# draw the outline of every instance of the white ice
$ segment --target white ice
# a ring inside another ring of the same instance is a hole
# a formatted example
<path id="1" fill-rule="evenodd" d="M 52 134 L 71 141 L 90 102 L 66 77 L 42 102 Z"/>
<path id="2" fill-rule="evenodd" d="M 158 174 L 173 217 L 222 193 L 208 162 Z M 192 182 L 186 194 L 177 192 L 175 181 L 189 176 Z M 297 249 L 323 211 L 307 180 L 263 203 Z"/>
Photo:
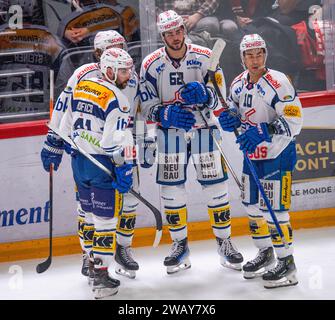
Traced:
<path id="1" fill-rule="evenodd" d="M 116 275 L 111 267 L 110 271 L 112 276 L 121 279 L 121 286 L 118 294 L 111 299 L 119 299 L 159 300 L 180 299 L 184 300 L 193 299 L 205 300 L 248 299 L 335 299 L 335 227 L 299 230 L 294 232 L 295 251 L 294 255 L 298 271 L 299 284 L 293 287 L 274 289 L 269 290 L 264 288 L 261 279 L 245 280 L 240 272 L 225 268 L 220 265 L 217 253 L 215 240 L 195 241 L 190 242 L 192 268 L 175 275 L 167 275 L 162 262 L 169 251 L 171 245 L 162 245 L 155 249 L 151 247 L 134 248 L 135 256 L 140 265 L 135 281 Z M 36 274 L 35 267 L 44 259 L 20 261 L 0 264 L 0 299 L 36 299 L 40 300 L 47 299 L 55 300 L 60 299 L 70 300 L 85 299 L 94 299 L 85 279 L 80 273 L 81 263 L 80 254 L 60 257 L 54 257 L 50 269 L 42 274 Z M 254 257 L 257 252 L 249 236 L 233 237 L 233 241 L 244 256 L 245 261 Z"/>

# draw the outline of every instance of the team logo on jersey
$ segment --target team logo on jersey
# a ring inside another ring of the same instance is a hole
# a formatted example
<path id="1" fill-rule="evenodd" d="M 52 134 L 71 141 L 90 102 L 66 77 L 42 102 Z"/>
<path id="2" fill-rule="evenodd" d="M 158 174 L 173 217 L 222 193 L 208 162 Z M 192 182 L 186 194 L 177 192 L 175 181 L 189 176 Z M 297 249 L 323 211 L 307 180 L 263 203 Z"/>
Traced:
<path id="1" fill-rule="evenodd" d="M 162 64 L 156 68 L 157 75 L 158 73 L 159 75 L 162 71 L 163 73 L 163 71 L 165 68 L 166 64 L 164 63 Z"/>
<path id="2" fill-rule="evenodd" d="M 265 91 L 264 90 L 261 86 L 262 85 L 258 84 L 256 85 L 259 95 L 260 93 L 263 97 L 265 95 Z"/>
<path id="3" fill-rule="evenodd" d="M 288 117 L 294 117 L 301 118 L 301 112 L 299 107 L 294 105 L 286 105 L 284 108 L 284 115 Z"/>
<path id="4" fill-rule="evenodd" d="M 236 96 L 237 95 L 242 91 L 242 87 L 238 87 L 234 92 Z"/>

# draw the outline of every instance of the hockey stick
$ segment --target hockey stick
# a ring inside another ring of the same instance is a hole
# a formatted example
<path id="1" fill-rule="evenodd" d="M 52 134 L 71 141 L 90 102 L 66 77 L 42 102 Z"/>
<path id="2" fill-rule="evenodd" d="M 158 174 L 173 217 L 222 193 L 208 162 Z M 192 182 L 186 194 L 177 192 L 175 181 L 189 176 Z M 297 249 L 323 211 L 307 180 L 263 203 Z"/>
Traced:
<path id="1" fill-rule="evenodd" d="M 56 134 L 60 137 L 74 149 L 75 149 L 103 171 L 108 175 L 114 179 L 116 178 L 113 173 L 96 159 L 92 155 L 88 153 L 75 143 L 70 137 L 66 136 L 57 128 L 52 127 L 49 123 L 47 126 Z M 129 191 L 129 193 L 136 197 L 140 201 L 151 210 L 154 215 L 156 222 L 156 233 L 154 242 L 152 247 L 156 247 L 159 245 L 162 234 L 162 217 L 160 211 L 156 208 L 148 201 L 145 199 L 138 193 L 131 188 Z"/>
<path id="2" fill-rule="evenodd" d="M 47 259 L 43 262 L 37 265 L 36 269 L 37 273 L 42 273 L 46 271 L 50 266 L 52 261 L 52 244 L 53 236 L 52 232 L 53 222 L 53 166 L 54 165 L 50 164 L 49 173 L 49 201 L 50 205 L 49 210 L 49 255 Z M 51 120 L 53 110 L 54 88 L 54 70 L 50 68 L 50 98 L 49 102 L 50 114 L 50 118 Z"/>
<path id="3" fill-rule="evenodd" d="M 208 71 L 210 79 L 211 79 L 220 101 L 225 111 L 229 111 L 229 107 L 223 97 L 215 77 L 215 74 L 220 57 L 224 47 L 225 47 L 225 41 L 221 39 L 218 39 L 215 44 L 212 50 L 212 54 L 210 60 Z M 253 164 L 250 159 L 245 152 L 243 152 L 244 158 L 250 170 L 256 184 L 263 198 L 267 208 L 274 222 L 276 228 L 285 247 L 286 248 L 290 248 L 273 210 L 269 200 L 260 181 L 256 171 Z M 234 133 L 237 138 L 240 135 L 235 127 Z"/>

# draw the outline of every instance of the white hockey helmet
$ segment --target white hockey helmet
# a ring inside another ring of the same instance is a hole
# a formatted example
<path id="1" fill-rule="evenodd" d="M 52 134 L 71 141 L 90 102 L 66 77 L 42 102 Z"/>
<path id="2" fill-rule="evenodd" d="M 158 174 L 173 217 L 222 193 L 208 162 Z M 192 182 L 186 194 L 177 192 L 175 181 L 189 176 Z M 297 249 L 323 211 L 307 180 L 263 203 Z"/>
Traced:
<path id="1" fill-rule="evenodd" d="M 125 68 L 125 69 L 132 68 L 133 66 L 133 60 L 129 54 L 124 50 L 119 48 L 110 48 L 106 50 L 105 50 L 102 55 L 100 59 L 100 69 L 103 75 L 113 83 L 115 84 L 115 82 L 117 78 L 118 69 Z M 110 79 L 107 74 L 108 67 L 109 68 L 113 68 L 112 69 L 114 73 L 114 79 Z"/>
<path id="2" fill-rule="evenodd" d="M 158 30 L 161 35 L 165 32 L 178 28 L 182 26 L 185 28 L 183 21 L 183 18 L 174 11 L 173 10 L 169 10 L 159 14 L 157 21 L 157 24 Z"/>
<path id="3" fill-rule="evenodd" d="M 122 45 L 124 50 L 127 50 L 127 46 L 125 38 L 119 33 L 117 31 L 113 30 L 109 30 L 107 31 L 101 31 L 97 33 L 94 39 L 94 49 L 97 50 L 105 51 L 108 47 L 113 47 L 113 46 L 121 44 Z"/>
<path id="4" fill-rule="evenodd" d="M 247 50 L 260 48 L 265 50 L 265 59 L 264 64 L 266 63 L 267 55 L 268 53 L 265 41 L 264 40 L 260 35 L 256 34 L 250 34 L 244 36 L 240 44 L 240 56 L 244 67 L 245 69 L 244 58 L 244 52 Z"/>

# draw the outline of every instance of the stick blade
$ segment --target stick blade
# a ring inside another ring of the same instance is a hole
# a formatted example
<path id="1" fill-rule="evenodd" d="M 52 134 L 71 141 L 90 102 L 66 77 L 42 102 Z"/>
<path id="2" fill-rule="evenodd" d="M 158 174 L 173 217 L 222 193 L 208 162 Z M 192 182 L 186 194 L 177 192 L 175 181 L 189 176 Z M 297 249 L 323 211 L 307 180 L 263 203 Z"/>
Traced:
<path id="1" fill-rule="evenodd" d="M 162 230 L 156 230 L 155 241 L 154 239 L 153 247 L 157 247 L 159 245 L 162 235 Z"/>
<path id="2" fill-rule="evenodd" d="M 215 43 L 213 47 L 211 56 L 210 58 L 208 70 L 211 71 L 215 72 L 220 59 L 222 53 L 226 45 L 226 43 L 223 39 L 219 38 Z"/>
<path id="3" fill-rule="evenodd" d="M 52 259 L 50 258 L 52 257 L 48 257 L 48 259 L 41 263 L 37 265 L 36 270 L 37 274 L 38 272 L 39 274 L 44 272 L 50 267 Z"/>

